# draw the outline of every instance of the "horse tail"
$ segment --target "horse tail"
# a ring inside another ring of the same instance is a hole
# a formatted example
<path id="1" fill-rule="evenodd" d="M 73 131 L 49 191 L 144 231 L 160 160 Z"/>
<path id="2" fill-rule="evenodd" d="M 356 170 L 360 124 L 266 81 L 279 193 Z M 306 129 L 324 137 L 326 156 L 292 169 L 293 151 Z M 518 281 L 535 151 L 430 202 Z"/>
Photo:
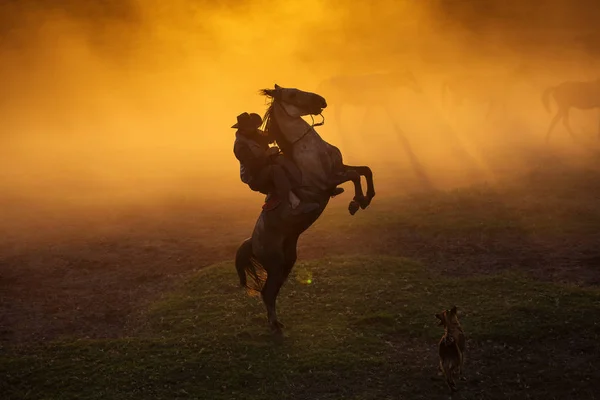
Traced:
<path id="1" fill-rule="evenodd" d="M 235 261 L 235 265 L 238 275 L 240 282 L 240 286 L 245 287 L 247 286 L 246 267 L 251 263 L 252 251 L 252 245 L 251 238 L 248 238 L 241 244 L 236 253 Z"/>
<path id="2" fill-rule="evenodd" d="M 556 87 L 550 87 L 546 89 L 545 89 L 542 95 L 542 102 L 545 108 L 549 113 L 551 112 L 550 105 L 550 95 L 554 93 Z"/>
<path id="3" fill-rule="evenodd" d="M 254 256 L 252 252 L 252 239 L 248 238 L 241 244 L 236 253 L 235 264 L 236 269 L 240 282 L 240 286 L 246 289 L 250 295 L 259 295 L 266 280 L 266 272 L 264 268 Z M 248 277 L 251 277 L 251 282 L 248 282 Z"/>

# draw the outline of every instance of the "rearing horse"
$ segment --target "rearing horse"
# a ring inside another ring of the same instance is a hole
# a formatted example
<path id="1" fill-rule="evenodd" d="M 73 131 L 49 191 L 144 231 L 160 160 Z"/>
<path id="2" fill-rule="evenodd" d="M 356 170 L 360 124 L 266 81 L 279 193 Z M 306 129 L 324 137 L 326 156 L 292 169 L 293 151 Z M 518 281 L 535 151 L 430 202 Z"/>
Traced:
<path id="1" fill-rule="evenodd" d="M 275 209 L 264 208 L 256 223 L 251 237 L 245 240 L 237 250 L 235 263 L 241 286 L 260 293 L 266 308 L 269 325 L 273 331 L 280 334 L 283 326 L 278 320 L 276 310 L 276 301 L 280 288 L 286 280 L 296 261 L 297 242 L 300 235 L 317 220 L 327 205 L 337 185 L 350 181 L 354 182 L 355 194 L 349 206 L 349 210 L 352 215 L 360 208 L 366 209 L 375 195 L 372 172 L 370 168 L 365 166 L 345 166 L 340 150 L 323 140 L 313 127 L 300 117 L 310 115 L 320 115 L 327 104 L 322 96 L 292 88 L 285 88 L 275 85 L 275 89 L 264 89 L 260 92 L 272 100 L 264 118 L 267 133 L 275 138 L 285 157 L 292 161 L 301 173 L 301 185 L 294 190 L 302 201 L 319 203 L 320 208 L 312 213 L 292 215 L 287 201 L 281 201 Z M 365 176 L 367 183 L 366 197 L 362 192 L 361 176 Z M 248 275 L 253 279 L 253 285 L 248 283 Z"/>

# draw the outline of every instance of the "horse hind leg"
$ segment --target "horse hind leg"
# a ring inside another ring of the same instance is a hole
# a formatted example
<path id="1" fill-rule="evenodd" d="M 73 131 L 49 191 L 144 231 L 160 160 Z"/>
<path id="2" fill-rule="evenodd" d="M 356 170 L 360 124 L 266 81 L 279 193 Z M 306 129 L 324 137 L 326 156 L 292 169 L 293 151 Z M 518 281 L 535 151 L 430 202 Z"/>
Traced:
<path id="1" fill-rule="evenodd" d="M 267 272 L 267 277 L 264 285 L 261 291 L 261 297 L 266 308 L 268 321 L 271 330 L 276 334 L 281 335 L 282 333 L 283 324 L 279 322 L 277 317 L 276 302 L 277 297 L 286 277 L 285 268 L 285 259 L 283 251 L 276 251 L 261 257 L 264 266 Z M 283 247 L 272 243 L 278 248 Z"/>
<path id="2" fill-rule="evenodd" d="M 284 280 L 284 275 L 282 269 L 283 265 L 279 265 L 277 269 L 272 271 L 268 274 L 266 282 L 261 292 L 262 299 L 267 311 L 268 322 L 271 329 L 276 335 L 281 335 L 284 325 L 278 320 L 276 306 L 276 300 Z"/>
<path id="3" fill-rule="evenodd" d="M 568 109 L 564 111 L 563 123 L 564 127 L 565 127 L 573 140 L 573 141 L 577 142 L 577 138 L 575 134 L 570 125 L 569 116 L 569 111 Z"/>
<path id="4" fill-rule="evenodd" d="M 551 122 L 546 135 L 546 143 L 549 143 L 550 137 L 552 132 L 556 125 L 564 116 L 564 114 L 562 110 L 558 110 L 556 114 Z"/>
<path id="5" fill-rule="evenodd" d="M 297 260 L 297 245 L 299 236 L 292 236 L 284 241 L 284 277 L 284 282 L 288 277 L 291 271 Z"/>

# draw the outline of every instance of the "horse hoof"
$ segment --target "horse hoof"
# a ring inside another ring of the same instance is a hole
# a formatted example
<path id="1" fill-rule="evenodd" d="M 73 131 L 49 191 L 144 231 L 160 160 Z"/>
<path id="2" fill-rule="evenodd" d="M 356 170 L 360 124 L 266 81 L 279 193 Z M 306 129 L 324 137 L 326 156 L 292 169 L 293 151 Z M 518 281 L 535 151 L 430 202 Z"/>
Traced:
<path id="1" fill-rule="evenodd" d="M 283 328 L 286 326 L 280 322 L 276 320 L 271 323 L 271 329 L 274 335 L 275 334 L 277 336 L 282 336 L 283 334 Z"/>
<path id="2" fill-rule="evenodd" d="M 354 200 L 352 200 L 349 204 L 348 210 L 349 210 L 350 215 L 353 215 L 359 210 L 360 206 L 358 202 Z"/>
<path id="3" fill-rule="evenodd" d="M 355 201 L 359 204 L 360 208 L 364 210 L 369 204 L 370 203 L 367 198 L 363 196 L 363 197 L 354 198 L 354 202 Z"/>
<path id="4" fill-rule="evenodd" d="M 278 320 L 273 320 L 269 322 L 269 325 L 274 329 L 281 329 L 285 327 L 285 325 Z"/>

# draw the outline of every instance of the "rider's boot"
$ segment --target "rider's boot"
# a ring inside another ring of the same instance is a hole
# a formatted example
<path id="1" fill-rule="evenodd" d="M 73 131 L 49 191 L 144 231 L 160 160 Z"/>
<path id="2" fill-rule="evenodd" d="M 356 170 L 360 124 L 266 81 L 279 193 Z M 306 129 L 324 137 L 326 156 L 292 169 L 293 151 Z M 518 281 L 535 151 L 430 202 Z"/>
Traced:
<path id="1" fill-rule="evenodd" d="M 321 206 L 317 203 L 309 203 L 301 202 L 299 198 L 291 191 L 290 192 L 289 199 L 292 210 L 292 214 L 295 215 L 301 214 L 308 213 L 318 210 Z"/>
<path id="2" fill-rule="evenodd" d="M 343 193 L 344 193 L 345 190 L 344 189 L 340 187 L 336 187 L 332 192 L 330 195 L 330 197 L 334 197 Z"/>

